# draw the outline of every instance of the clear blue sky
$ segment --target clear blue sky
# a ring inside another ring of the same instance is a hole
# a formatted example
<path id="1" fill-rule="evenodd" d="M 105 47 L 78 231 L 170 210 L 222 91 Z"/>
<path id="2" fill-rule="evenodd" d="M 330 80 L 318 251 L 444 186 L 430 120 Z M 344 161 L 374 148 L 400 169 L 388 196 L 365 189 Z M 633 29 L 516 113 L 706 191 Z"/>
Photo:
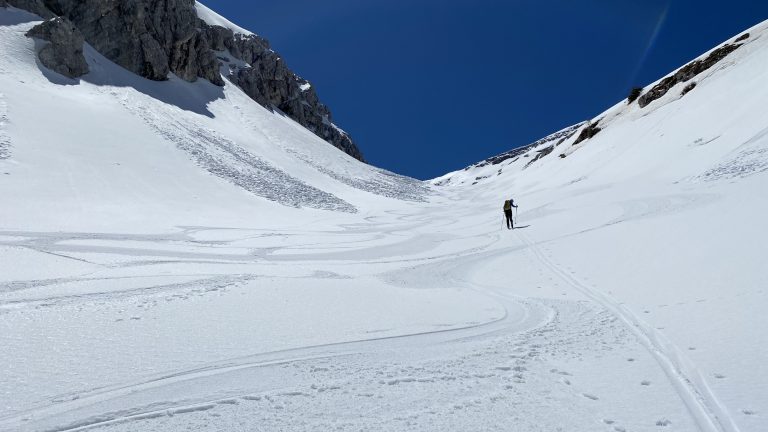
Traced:
<path id="1" fill-rule="evenodd" d="M 767 0 L 395 0 L 318 0 L 267 1 L 203 0 L 205 4 L 239 25 L 266 37 L 294 71 L 314 84 L 321 99 L 331 108 L 336 123 L 350 133 L 369 161 L 377 166 L 422 179 L 431 178 L 535 140 L 564 127 L 597 115 L 626 96 L 632 85 L 647 85 L 717 44 L 768 18 Z"/>

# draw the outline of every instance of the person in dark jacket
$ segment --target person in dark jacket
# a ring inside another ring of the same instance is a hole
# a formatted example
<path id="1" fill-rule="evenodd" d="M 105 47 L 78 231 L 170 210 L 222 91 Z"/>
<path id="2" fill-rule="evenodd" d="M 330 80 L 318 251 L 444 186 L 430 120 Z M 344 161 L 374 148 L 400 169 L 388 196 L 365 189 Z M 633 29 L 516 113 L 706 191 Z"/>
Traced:
<path id="1" fill-rule="evenodd" d="M 512 208 L 517 208 L 518 206 L 514 204 L 514 200 L 510 198 L 510 199 L 505 201 L 503 208 L 506 221 L 507 228 L 511 230 L 514 228 L 514 222 L 513 217 Z"/>

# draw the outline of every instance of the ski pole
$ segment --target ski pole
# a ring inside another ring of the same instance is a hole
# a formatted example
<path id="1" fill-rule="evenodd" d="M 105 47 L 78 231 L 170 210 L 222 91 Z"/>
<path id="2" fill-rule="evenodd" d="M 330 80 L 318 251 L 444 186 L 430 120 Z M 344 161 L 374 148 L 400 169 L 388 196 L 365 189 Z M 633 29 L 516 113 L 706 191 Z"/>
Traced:
<path id="1" fill-rule="evenodd" d="M 515 225 L 519 224 L 518 223 L 517 217 L 518 213 L 518 210 L 516 206 L 515 211 Z"/>

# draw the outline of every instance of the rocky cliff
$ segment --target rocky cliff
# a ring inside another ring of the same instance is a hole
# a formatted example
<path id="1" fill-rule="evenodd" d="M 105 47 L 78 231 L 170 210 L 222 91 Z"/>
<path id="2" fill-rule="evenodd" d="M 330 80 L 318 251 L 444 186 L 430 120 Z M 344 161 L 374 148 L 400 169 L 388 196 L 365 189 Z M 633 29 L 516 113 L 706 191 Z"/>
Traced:
<path id="1" fill-rule="evenodd" d="M 236 33 L 231 29 L 207 23 L 198 17 L 194 0 L 0 0 L 0 7 L 13 6 L 30 11 L 48 20 L 31 31 L 29 35 L 49 42 L 40 51 L 41 62 L 50 69 L 75 79 L 88 72 L 82 52 L 82 40 L 88 43 L 102 55 L 134 73 L 151 80 L 166 80 L 170 72 L 187 81 L 205 79 L 218 86 L 225 85 L 221 73 L 221 62 L 230 63 L 227 79 L 242 89 L 254 100 L 269 109 L 278 109 L 326 141 L 359 160 L 364 161 L 362 154 L 348 134 L 333 124 L 331 112 L 319 99 L 313 87 L 289 69 L 281 57 L 271 49 L 268 41 L 256 35 Z M 241 61 L 231 63 L 231 58 Z"/>

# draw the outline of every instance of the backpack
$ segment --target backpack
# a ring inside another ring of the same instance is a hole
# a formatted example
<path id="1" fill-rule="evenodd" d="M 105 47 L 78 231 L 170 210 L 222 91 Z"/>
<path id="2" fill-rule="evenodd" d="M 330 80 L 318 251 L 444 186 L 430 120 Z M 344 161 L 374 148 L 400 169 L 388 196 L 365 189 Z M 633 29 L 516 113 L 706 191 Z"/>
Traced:
<path id="1" fill-rule="evenodd" d="M 502 208 L 506 211 L 511 210 L 512 206 L 512 204 L 511 200 L 506 200 L 504 203 L 504 207 Z"/>

